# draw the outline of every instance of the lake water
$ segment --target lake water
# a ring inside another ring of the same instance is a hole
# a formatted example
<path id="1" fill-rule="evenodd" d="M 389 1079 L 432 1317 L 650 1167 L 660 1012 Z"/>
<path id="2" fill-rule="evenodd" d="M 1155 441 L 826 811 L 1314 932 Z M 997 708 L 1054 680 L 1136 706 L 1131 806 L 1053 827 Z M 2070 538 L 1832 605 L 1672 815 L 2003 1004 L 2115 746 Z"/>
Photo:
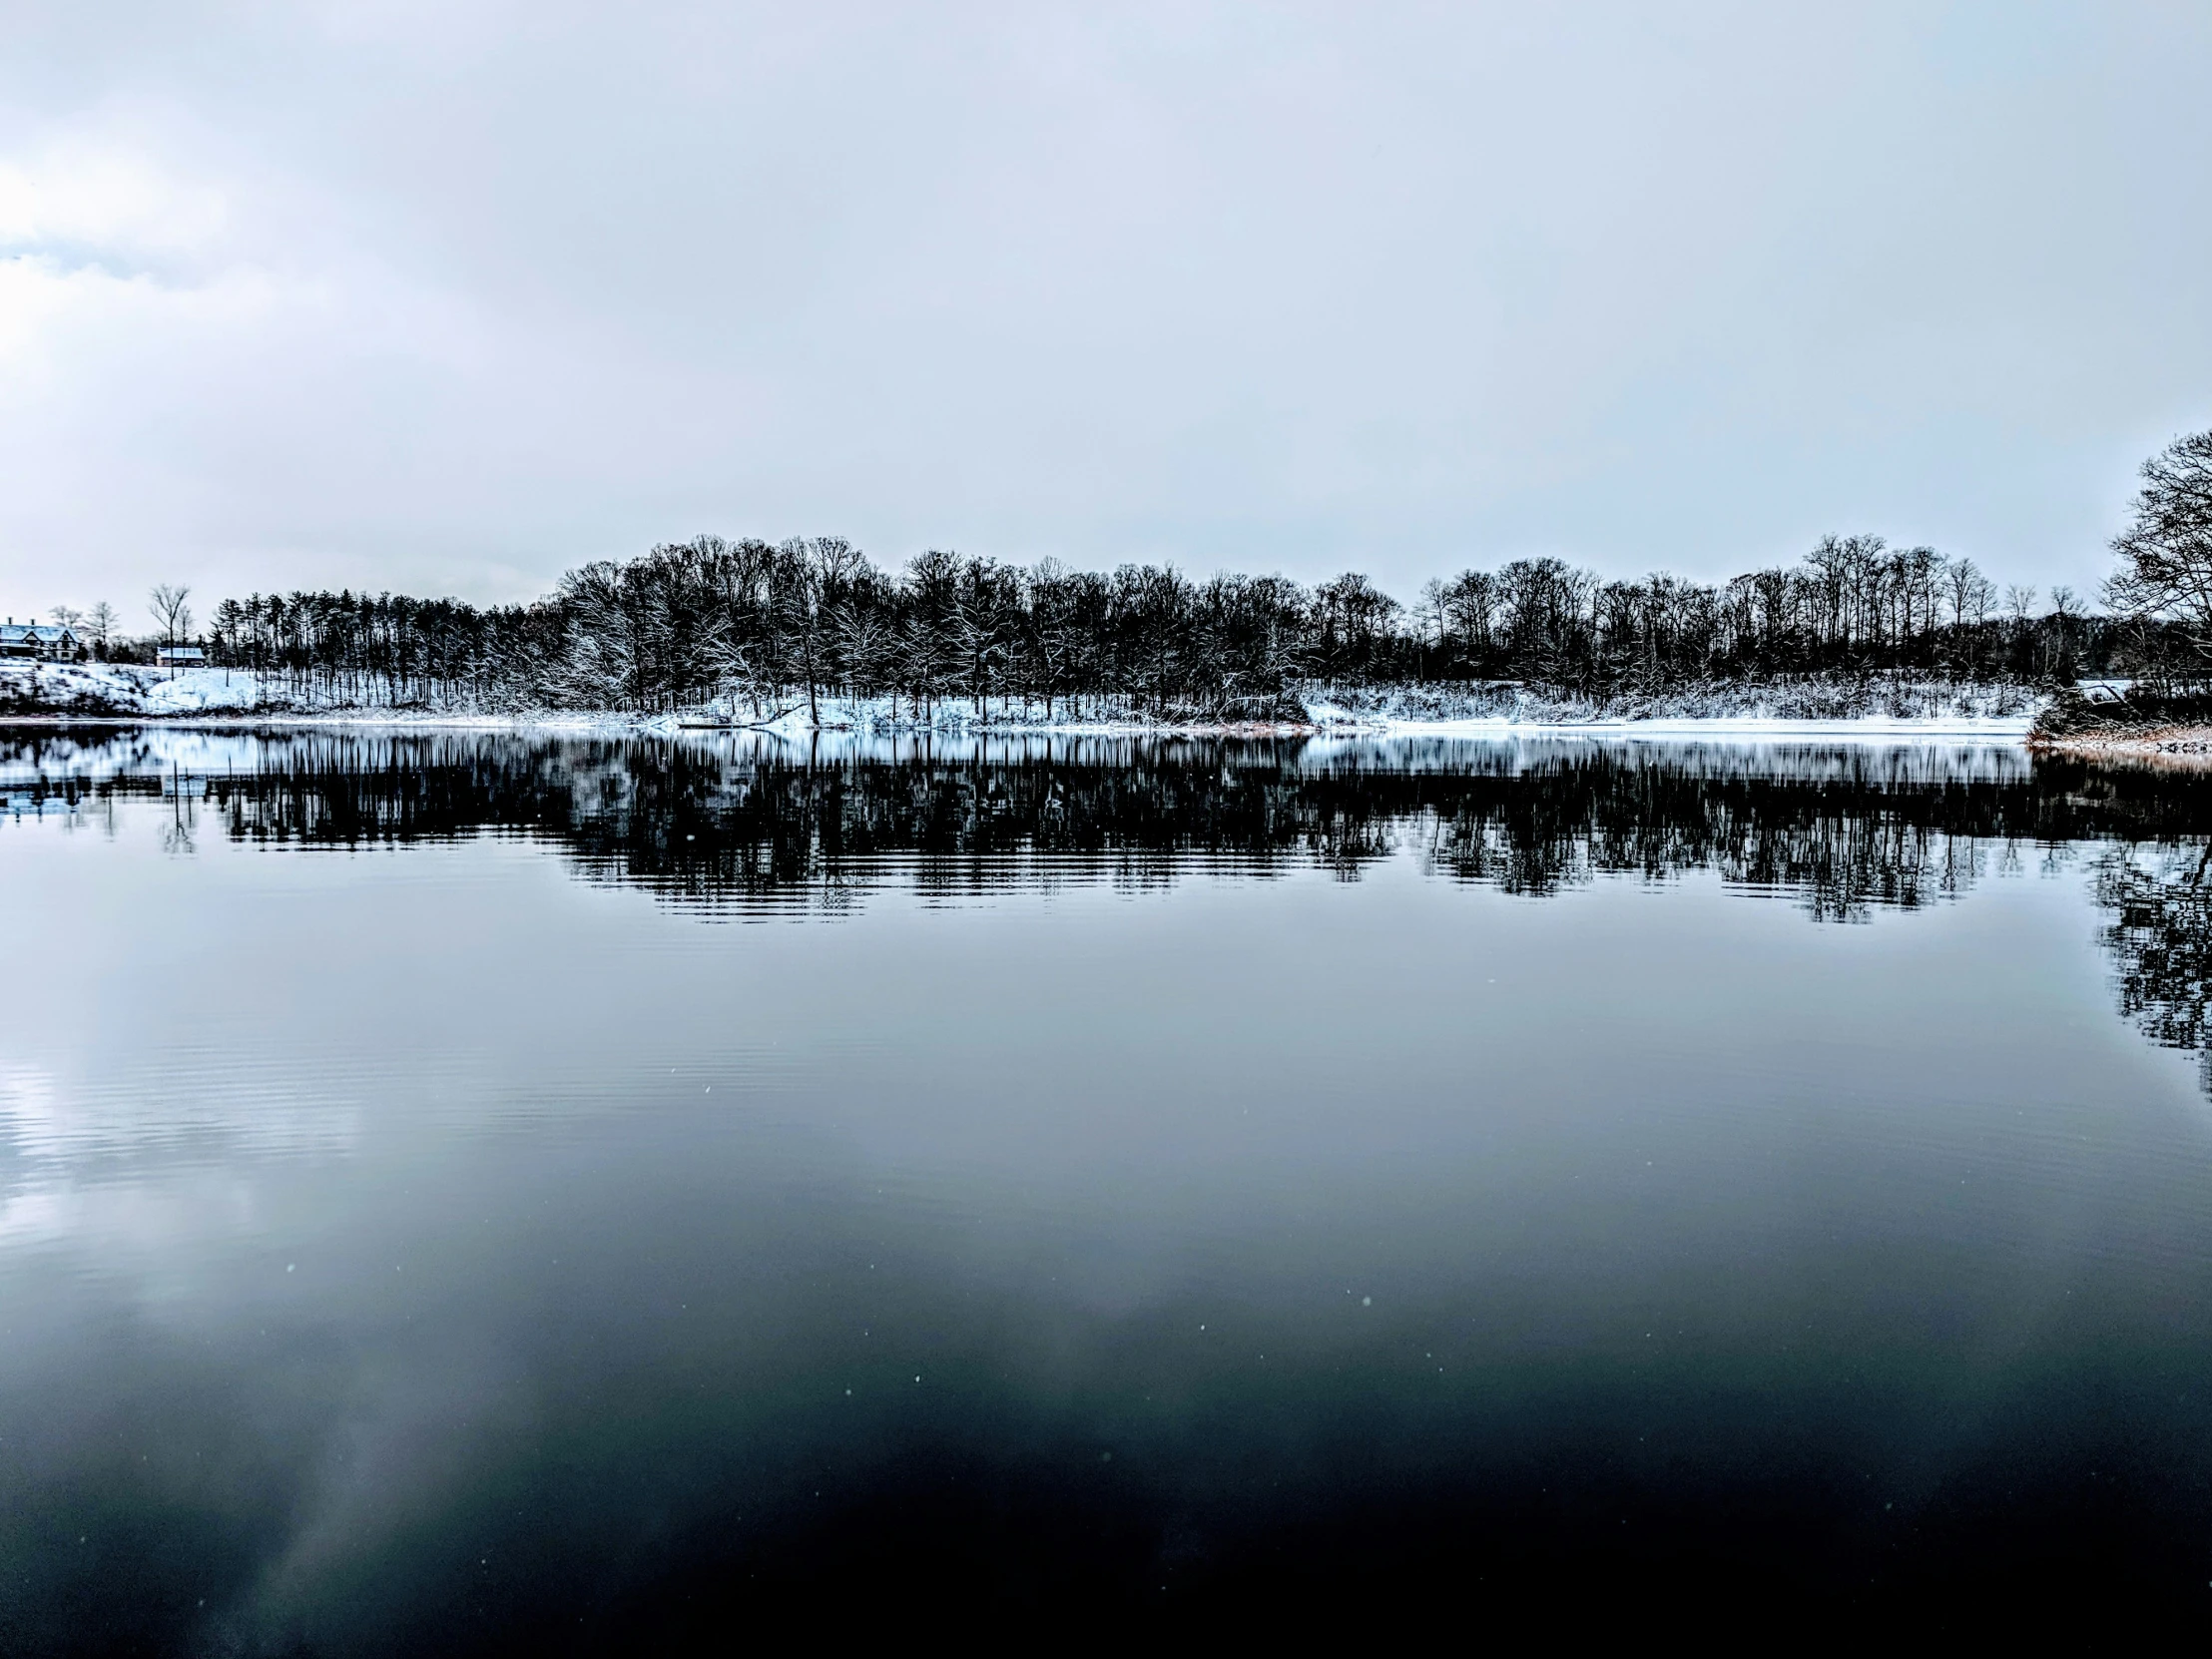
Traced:
<path id="1" fill-rule="evenodd" d="M 1030 1629 L 1447 1610 L 1470 1622 L 1531 1601 L 1571 1624 L 1764 1604 L 1953 1621 L 2212 1608 L 2212 1124 L 2201 1061 L 2212 978 L 2212 781 L 1940 745 L 1041 743 L 917 748 L 429 735 L 109 733 L 0 731 L 0 872 L 11 939 L 0 959 L 0 1650 L 368 1654 L 686 1646 L 791 1610 L 831 1629 Z"/>

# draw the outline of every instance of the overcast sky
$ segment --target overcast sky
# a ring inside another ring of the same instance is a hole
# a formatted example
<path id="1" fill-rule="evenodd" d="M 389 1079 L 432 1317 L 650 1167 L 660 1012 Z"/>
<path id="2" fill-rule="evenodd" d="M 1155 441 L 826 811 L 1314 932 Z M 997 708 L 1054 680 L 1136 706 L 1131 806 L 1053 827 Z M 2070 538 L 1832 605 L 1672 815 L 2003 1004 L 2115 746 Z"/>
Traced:
<path id="1" fill-rule="evenodd" d="M 574 563 L 695 534 L 846 534 L 888 566 L 932 544 L 1004 558 L 1371 575 L 1404 595 L 1429 575 L 1546 551 L 1625 576 L 1657 567 L 1711 579 L 1798 555 L 1821 531 L 1861 529 L 1971 554 L 2000 579 L 2094 586 L 2142 455 L 2212 414 L 2212 6 L 2189 4 L 1616 5 L 934 5 L 158 4 L 0 6 L 0 611 L 111 599 L 136 623 L 151 581 L 190 581 L 199 595 L 328 583 L 523 599 Z"/>

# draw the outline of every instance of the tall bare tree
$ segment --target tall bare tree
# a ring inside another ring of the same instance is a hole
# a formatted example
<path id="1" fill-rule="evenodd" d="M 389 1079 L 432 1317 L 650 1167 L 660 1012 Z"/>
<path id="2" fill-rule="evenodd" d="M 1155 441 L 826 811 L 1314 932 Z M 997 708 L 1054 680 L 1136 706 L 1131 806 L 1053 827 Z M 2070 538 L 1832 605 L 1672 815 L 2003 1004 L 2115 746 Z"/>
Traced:
<path id="1" fill-rule="evenodd" d="M 2212 430 L 2181 437 L 2141 465 L 2142 486 L 2134 502 L 2132 523 L 2112 542 L 2122 568 L 2105 583 L 2104 597 L 2113 614 L 2139 621 L 2164 619 L 2175 622 L 2198 653 L 2212 658 Z"/>
<path id="2" fill-rule="evenodd" d="M 167 645 L 174 647 L 190 634 L 193 618 L 188 602 L 190 589 L 183 585 L 159 584 L 150 591 L 149 606 Z"/>

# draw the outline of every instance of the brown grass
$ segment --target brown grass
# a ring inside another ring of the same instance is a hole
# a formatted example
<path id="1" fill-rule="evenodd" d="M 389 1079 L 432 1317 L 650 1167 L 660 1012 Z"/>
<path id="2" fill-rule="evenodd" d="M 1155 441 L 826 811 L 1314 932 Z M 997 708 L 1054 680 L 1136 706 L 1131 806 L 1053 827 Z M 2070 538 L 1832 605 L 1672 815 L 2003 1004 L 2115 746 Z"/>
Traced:
<path id="1" fill-rule="evenodd" d="M 2212 727 L 2198 724 L 2134 728 L 2118 727 L 2058 735 L 2038 731 L 2030 733 L 2026 743 L 2033 752 L 2083 757 L 2140 760 L 2198 770 L 2212 770 Z"/>

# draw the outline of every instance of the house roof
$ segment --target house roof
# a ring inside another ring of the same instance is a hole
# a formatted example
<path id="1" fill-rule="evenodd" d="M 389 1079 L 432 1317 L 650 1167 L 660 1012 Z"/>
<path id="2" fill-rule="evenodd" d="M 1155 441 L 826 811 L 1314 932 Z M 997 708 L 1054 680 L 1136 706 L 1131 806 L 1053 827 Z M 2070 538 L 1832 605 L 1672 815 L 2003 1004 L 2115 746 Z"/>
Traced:
<path id="1" fill-rule="evenodd" d="M 6 624 L 0 626 L 0 643 L 11 644 L 41 643 L 46 644 L 75 643 L 77 637 L 72 629 L 62 625 Z"/>

